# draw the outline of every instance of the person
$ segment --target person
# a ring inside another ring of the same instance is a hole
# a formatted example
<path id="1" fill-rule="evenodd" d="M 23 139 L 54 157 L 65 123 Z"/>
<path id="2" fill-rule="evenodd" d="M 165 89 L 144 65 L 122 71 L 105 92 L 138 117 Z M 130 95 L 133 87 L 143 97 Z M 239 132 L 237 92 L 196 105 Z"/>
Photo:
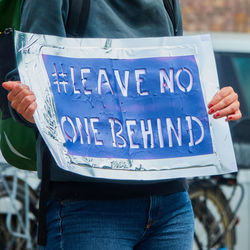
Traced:
<path id="1" fill-rule="evenodd" d="M 40 213 L 41 217 L 46 213 L 46 226 L 44 220 L 40 220 L 39 229 L 40 234 L 39 243 L 42 249 L 68 249 L 109 250 L 113 249 L 132 250 L 160 249 L 191 250 L 193 241 L 194 225 L 192 206 L 187 191 L 187 183 L 185 179 L 179 179 L 157 182 L 144 182 L 139 184 L 119 183 L 89 179 L 59 169 L 38 132 L 37 143 L 37 162 L 38 174 L 42 181 L 42 186 L 40 202 Z M 180 5 L 178 0 L 174 0 L 174 9 L 176 25 L 174 30 L 173 24 L 161 0 L 123 0 L 104 0 L 91 2 L 87 24 L 84 32 L 78 32 L 77 36 L 92 38 L 119 38 L 152 37 L 182 35 L 182 25 Z M 21 21 L 21 31 L 66 37 L 71 35 L 69 30 L 73 27 L 65 28 L 68 21 L 69 5 L 69 0 L 25 0 L 23 7 Z M 35 126 L 33 115 L 37 106 L 35 96 L 29 87 L 19 81 L 17 73 L 13 73 L 9 76 L 12 81 L 3 82 L 3 87 L 9 91 L 8 97 L 14 117 L 28 126 Z M 240 106 L 237 95 L 231 87 L 225 87 L 218 92 L 208 105 L 208 113 L 216 119 L 224 117 L 228 121 L 235 121 L 241 118 Z M 44 207 L 46 201 L 46 212 Z"/>

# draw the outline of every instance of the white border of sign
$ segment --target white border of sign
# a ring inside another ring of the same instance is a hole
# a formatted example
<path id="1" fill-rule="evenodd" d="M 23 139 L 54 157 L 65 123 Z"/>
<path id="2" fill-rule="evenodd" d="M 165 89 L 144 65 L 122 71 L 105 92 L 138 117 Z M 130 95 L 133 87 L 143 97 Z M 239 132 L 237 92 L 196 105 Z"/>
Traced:
<path id="1" fill-rule="evenodd" d="M 36 96 L 38 107 L 34 117 L 38 128 L 42 136 L 49 148 L 59 167 L 65 170 L 85 176 L 89 177 L 119 180 L 160 180 L 174 178 L 213 175 L 228 173 L 237 171 L 237 168 L 230 133 L 228 123 L 223 119 L 214 120 L 211 116 L 209 120 L 213 145 L 214 153 L 209 155 L 151 160 L 132 160 L 82 157 L 68 155 L 64 143 L 65 141 L 56 117 L 55 106 L 49 81 L 42 58 L 42 54 L 55 55 L 67 57 L 82 58 L 111 58 L 122 59 L 159 57 L 159 50 L 162 57 L 194 55 L 198 65 L 205 104 L 206 106 L 218 90 L 219 86 L 211 40 L 209 35 L 177 37 L 172 37 L 129 39 L 76 39 L 26 33 L 16 32 L 15 39 L 18 67 L 20 75 L 21 81 L 29 86 Z"/>

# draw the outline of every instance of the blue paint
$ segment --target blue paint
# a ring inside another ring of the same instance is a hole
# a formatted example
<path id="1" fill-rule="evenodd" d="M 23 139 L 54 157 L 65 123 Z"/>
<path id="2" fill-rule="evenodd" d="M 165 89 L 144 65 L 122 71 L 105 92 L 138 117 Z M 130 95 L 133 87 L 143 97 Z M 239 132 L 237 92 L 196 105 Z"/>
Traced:
<path id="1" fill-rule="evenodd" d="M 64 132 L 68 154 L 92 157 L 105 158 L 150 159 L 157 159 L 212 154 L 213 150 L 211 136 L 209 128 L 208 117 L 202 93 L 198 69 L 194 56 L 164 57 L 137 59 L 106 59 L 100 58 L 80 59 L 46 55 L 42 55 L 51 86 L 59 122 L 66 115 L 73 123 L 65 122 Z M 174 78 L 173 87 L 161 89 L 160 70 L 164 70 L 169 78 L 172 70 Z M 178 117 L 181 125 L 181 146 L 172 130 L 172 146 L 169 145 L 171 140 L 168 133 L 166 119 L 169 118 L 178 135 Z M 195 120 L 190 118 L 194 116 L 200 121 L 204 129 L 204 138 L 199 144 L 190 146 L 191 141 L 187 119 L 191 120 L 193 140 L 195 142 L 201 137 L 201 127 Z M 121 91 L 114 72 L 116 69 L 119 73 L 121 80 L 124 85 L 125 71 L 129 72 L 127 96 Z M 145 147 L 142 135 L 141 120 L 143 120 L 147 130 L 149 119 L 151 123 L 153 132 L 148 138 L 147 149 Z M 123 130 L 120 136 L 115 136 L 116 144 L 112 138 L 112 121 L 115 125 L 115 132 L 119 131 L 121 125 L 113 119 L 118 119 L 122 126 Z M 140 71 L 139 77 L 141 81 L 140 86 L 136 83 L 135 70 Z M 98 89 L 98 76 L 102 75 L 101 95 Z M 163 143 L 160 139 L 159 123 L 157 128 L 157 118 L 161 125 Z M 131 148 L 129 137 L 129 129 L 132 134 L 131 139 L 136 148 Z M 80 133 L 76 118 L 82 123 L 83 128 Z M 86 81 L 82 83 L 81 69 L 85 69 L 84 77 Z M 125 126 L 128 120 L 132 120 L 130 127 Z M 85 132 L 86 128 L 84 118 L 87 123 L 89 134 Z M 190 83 L 190 75 L 193 79 L 192 87 Z M 151 148 L 151 138 L 153 138 L 153 148 Z M 72 78 L 72 71 L 74 76 L 74 85 Z M 104 74 L 99 74 L 103 69 Z M 179 86 L 176 80 L 179 79 Z M 108 78 L 109 83 L 105 82 Z M 93 130 L 91 126 L 92 120 Z"/>

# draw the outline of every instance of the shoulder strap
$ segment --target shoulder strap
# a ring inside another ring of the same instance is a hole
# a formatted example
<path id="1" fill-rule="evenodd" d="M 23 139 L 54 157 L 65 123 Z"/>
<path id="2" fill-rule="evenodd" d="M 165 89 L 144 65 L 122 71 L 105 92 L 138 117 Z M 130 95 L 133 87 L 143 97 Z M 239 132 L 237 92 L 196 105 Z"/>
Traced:
<path id="1" fill-rule="evenodd" d="M 69 0 L 69 12 L 66 25 L 66 29 L 67 33 L 71 35 L 71 36 L 78 37 L 82 34 L 84 33 L 87 23 L 89 14 L 90 4 L 90 0 Z"/>
<path id="2" fill-rule="evenodd" d="M 176 23 L 174 10 L 175 8 L 174 4 L 174 0 L 163 0 L 166 11 L 167 11 L 170 18 L 172 22 L 174 28 L 174 32 L 176 36 Z"/>

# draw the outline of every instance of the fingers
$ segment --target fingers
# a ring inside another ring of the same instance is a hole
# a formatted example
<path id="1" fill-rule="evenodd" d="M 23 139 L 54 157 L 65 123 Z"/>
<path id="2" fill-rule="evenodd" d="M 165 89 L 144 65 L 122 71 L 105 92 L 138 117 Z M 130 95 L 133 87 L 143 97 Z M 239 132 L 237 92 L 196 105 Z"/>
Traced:
<path id="1" fill-rule="evenodd" d="M 216 109 L 216 105 L 219 103 L 224 102 L 226 103 L 223 104 L 228 104 L 225 102 L 229 102 L 231 98 L 233 99 L 238 98 L 238 96 L 234 91 L 232 87 L 225 87 L 216 93 L 216 94 L 213 98 L 208 105 L 208 108 L 215 107 Z M 226 99 L 226 100 L 223 99 L 227 98 Z M 231 102 L 232 103 L 232 100 Z M 219 106 L 218 107 L 219 109 Z"/>
<path id="2" fill-rule="evenodd" d="M 35 123 L 33 116 L 37 107 L 37 103 L 35 102 L 32 103 L 23 111 L 22 116 L 28 121 L 32 123 Z"/>
<path id="3" fill-rule="evenodd" d="M 213 116 L 215 119 L 218 118 L 226 117 L 234 114 L 239 111 L 239 107 L 240 105 L 238 101 L 232 103 L 228 106 L 222 106 L 226 108 L 217 109 L 219 110 L 215 112 Z"/>
<path id="4" fill-rule="evenodd" d="M 229 115 L 226 120 L 227 121 L 235 121 L 241 119 L 242 115 L 240 110 L 239 110 L 234 113 L 236 114 Z"/>
<path id="5" fill-rule="evenodd" d="M 211 114 L 215 113 L 217 111 L 224 109 L 224 108 L 229 106 L 235 102 L 237 102 L 238 106 L 237 108 L 239 108 L 238 95 L 235 93 L 233 93 L 229 95 L 224 98 L 219 100 L 217 98 L 215 98 L 219 101 L 210 108 L 208 113 Z M 235 112 L 235 110 L 232 111 Z"/>
<path id="6" fill-rule="evenodd" d="M 21 82 L 19 81 L 7 81 L 9 82 L 4 82 L 2 83 L 2 87 L 7 90 L 10 91 L 16 87 L 16 86 L 21 84 Z"/>
<path id="7" fill-rule="evenodd" d="M 23 114 L 26 110 L 32 103 L 36 101 L 36 99 L 34 95 L 30 94 L 29 94 L 22 98 L 18 97 L 21 95 L 19 94 L 15 100 L 11 102 L 11 105 L 15 110 L 21 114 Z"/>
<path id="8" fill-rule="evenodd" d="M 223 117 L 227 117 L 225 121 L 234 121 L 240 119 L 242 115 L 241 116 L 240 108 L 240 104 L 238 100 L 238 95 L 234 91 L 232 87 L 225 87 L 218 91 L 217 93 L 208 105 L 209 110 L 207 114 L 213 115 L 213 118 L 217 119 Z"/>
<path id="9" fill-rule="evenodd" d="M 8 95 L 8 99 L 11 103 L 11 107 L 17 111 L 19 113 L 28 121 L 34 123 L 33 115 L 37 107 L 36 100 L 34 93 L 31 91 L 29 87 L 19 82 L 4 82 L 2 85 L 4 88 L 10 91 Z"/>
<path id="10" fill-rule="evenodd" d="M 8 99 L 11 103 L 11 106 L 15 109 L 16 109 L 20 114 L 22 110 L 26 108 L 27 107 L 23 107 L 23 105 L 27 106 L 29 104 L 34 101 L 35 101 L 35 97 L 33 93 L 29 88 L 28 86 L 21 84 L 17 86 L 8 94 Z"/>

